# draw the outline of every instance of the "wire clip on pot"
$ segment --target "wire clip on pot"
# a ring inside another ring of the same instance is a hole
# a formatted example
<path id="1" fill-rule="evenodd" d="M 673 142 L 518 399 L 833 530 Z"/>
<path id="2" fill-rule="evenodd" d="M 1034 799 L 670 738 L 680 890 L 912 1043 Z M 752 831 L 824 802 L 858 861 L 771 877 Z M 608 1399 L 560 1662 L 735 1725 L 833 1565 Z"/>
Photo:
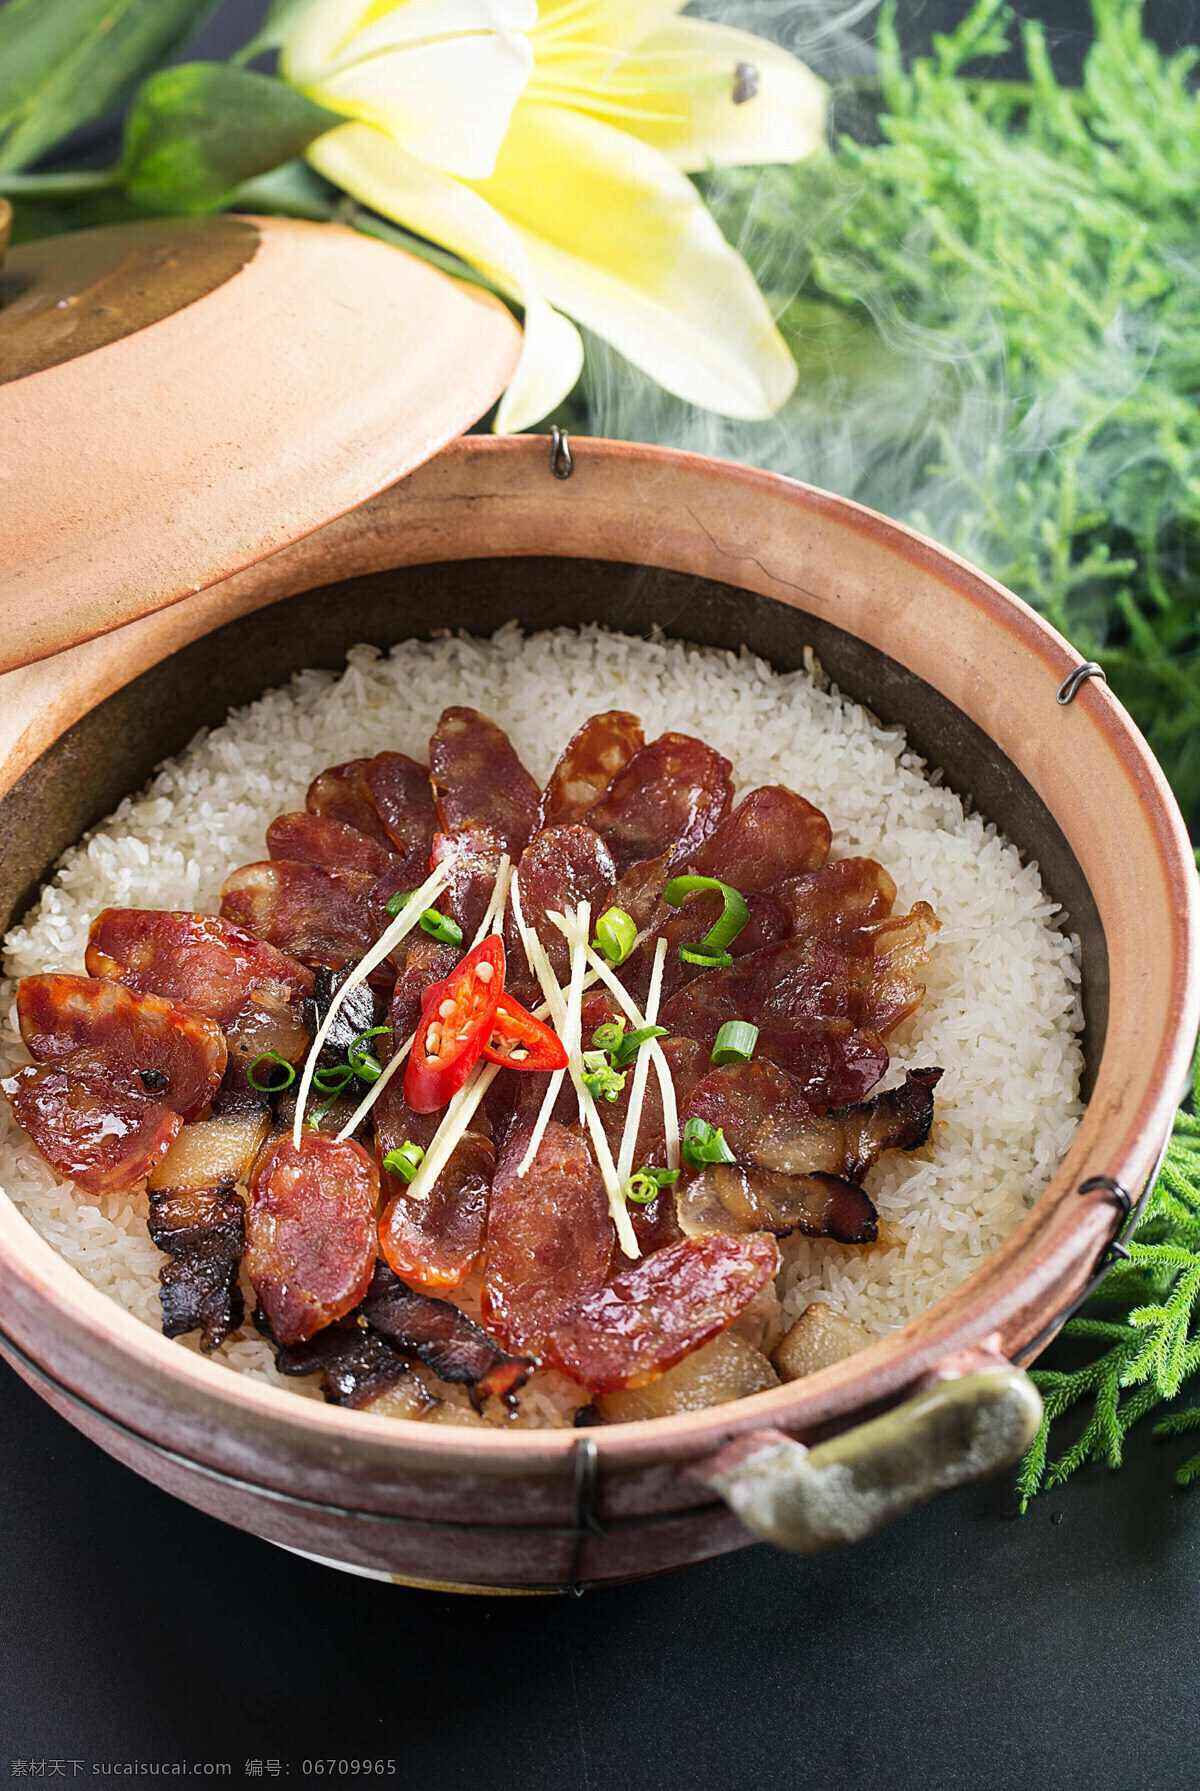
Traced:
<path id="1" fill-rule="evenodd" d="M 568 432 L 557 425 L 553 425 L 550 455 L 550 468 L 554 477 L 560 480 L 566 480 L 571 476 L 574 469 L 573 455 L 569 443 Z"/>
<path id="2" fill-rule="evenodd" d="M 1061 707 L 1071 703 L 1084 683 L 1090 678 L 1097 677 L 1103 682 L 1107 683 L 1106 673 L 1100 664 L 1087 660 L 1074 669 L 1063 681 L 1056 694 L 1056 701 Z"/>
<path id="3" fill-rule="evenodd" d="M 578 1576 L 585 1542 L 588 1534 L 603 1538 L 607 1533 L 596 1513 L 599 1472 L 598 1450 L 594 1438 L 581 1437 L 576 1440 L 574 1452 L 574 1490 L 573 1523 L 575 1538 L 571 1562 L 565 1589 L 574 1596 L 582 1596 L 586 1588 Z"/>
<path id="4" fill-rule="evenodd" d="M 1102 1174 L 1087 1178 L 1076 1191 L 1081 1195 L 1100 1189 L 1110 1192 L 1122 1210 L 1122 1223 L 1117 1235 L 1108 1246 L 1103 1262 L 1105 1269 L 1118 1259 L 1128 1260 L 1130 1253 L 1123 1240 L 1134 1205 L 1132 1197 L 1114 1177 Z"/>

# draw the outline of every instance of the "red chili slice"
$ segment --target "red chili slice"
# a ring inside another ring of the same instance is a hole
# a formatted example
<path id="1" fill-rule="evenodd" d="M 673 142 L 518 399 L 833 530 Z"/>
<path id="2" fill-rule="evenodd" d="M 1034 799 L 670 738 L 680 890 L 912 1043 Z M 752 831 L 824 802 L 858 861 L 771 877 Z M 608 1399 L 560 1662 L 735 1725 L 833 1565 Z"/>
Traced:
<path id="1" fill-rule="evenodd" d="M 444 1106 L 462 1086 L 489 1041 L 503 987 L 506 960 L 501 937 L 491 933 L 470 952 L 444 982 L 432 985 L 423 998 L 423 1010 L 405 1074 L 404 1097 L 415 1113 L 430 1113 Z"/>
<path id="2" fill-rule="evenodd" d="M 558 1035 L 508 994 L 501 993 L 491 1032 L 482 1054 L 488 1061 L 523 1071 L 550 1072 L 567 1068 L 569 1055 Z"/>

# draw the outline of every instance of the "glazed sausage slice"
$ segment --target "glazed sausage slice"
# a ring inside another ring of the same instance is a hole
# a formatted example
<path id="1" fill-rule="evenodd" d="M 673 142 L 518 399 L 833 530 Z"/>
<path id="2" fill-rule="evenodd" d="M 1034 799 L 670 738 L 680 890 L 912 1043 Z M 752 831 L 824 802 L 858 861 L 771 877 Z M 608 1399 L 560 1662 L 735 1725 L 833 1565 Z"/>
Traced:
<path id="1" fill-rule="evenodd" d="M 658 939 L 667 939 L 662 981 L 662 1001 L 667 1000 L 705 968 L 680 959 L 679 946 L 701 940 L 723 913 L 724 903 L 719 893 L 708 891 L 693 896 L 677 909 L 661 901 L 656 903 L 649 931 L 622 968 L 622 981 L 637 1001 L 644 1001 L 648 991 Z M 738 959 L 782 941 L 788 934 L 787 916 L 782 906 L 769 895 L 751 892 L 745 898 L 749 914 L 748 923 L 729 945 L 730 954 Z"/>
<path id="2" fill-rule="evenodd" d="M 314 779 L 307 792 L 305 806 L 310 813 L 329 817 L 373 838 L 390 851 L 392 843 L 380 817 L 366 776 L 371 760 L 356 759 L 325 769 Z"/>
<path id="3" fill-rule="evenodd" d="M 277 816 L 268 827 L 265 835 L 270 859 L 327 866 L 378 875 L 397 863 L 396 855 L 377 839 L 331 816 L 300 811 Z"/>
<path id="4" fill-rule="evenodd" d="M 250 1182 L 247 1261 L 251 1281 L 275 1337 L 286 1346 L 302 1341 L 357 1306 L 369 1286 L 376 1257 L 375 1231 L 380 1178 L 368 1153 L 352 1142 L 340 1143 L 325 1134 L 304 1132 L 299 1150 L 288 1135 L 282 1137 L 257 1161 Z"/>
<path id="5" fill-rule="evenodd" d="M 471 708 L 453 706 L 444 710 L 430 744 L 430 774 L 441 826 L 447 832 L 472 831 L 486 835 L 515 860 L 527 845 L 538 824 L 540 791 L 521 763 L 506 734 L 497 725 Z"/>
<path id="6" fill-rule="evenodd" d="M 489 834 L 474 830 L 464 830 L 456 833 L 438 833 L 434 838 L 431 856 L 433 866 L 445 865 L 447 875 L 447 884 L 437 906 L 459 924 L 464 936 L 464 945 L 469 944 L 481 924 L 492 896 L 500 866 L 502 848 Z"/>
<path id="7" fill-rule="evenodd" d="M 90 928 L 86 964 L 89 975 L 118 982 L 139 993 L 158 995 L 196 1009 L 227 1029 L 252 997 L 262 995 L 300 1002 L 312 989 L 312 973 L 306 967 L 249 932 L 216 916 L 193 913 L 108 907 L 97 916 Z"/>
<path id="8" fill-rule="evenodd" d="M 230 874 L 222 888 L 221 915 L 275 947 L 298 957 L 340 967 L 362 956 L 380 935 L 382 915 L 375 878 L 365 872 L 290 861 L 272 861 L 246 865 Z"/>
<path id="9" fill-rule="evenodd" d="M 544 1339 L 543 1360 L 594 1391 L 607 1393 L 646 1385 L 734 1321 L 779 1269 L 779 1252 L 772 1236 L 711 1235 L 684 1239 L 641 1260 L 567 1311 Z"/>
<path id="10" fill-rule="evenodd" d="M 632 756 L 585 818 L 607 843 L 621 875 L 634 864 L 670 851 L 672 863 L 682 863 L 694 853 L 728 813 L 732 797 L 731 764 L 701 740 L 669 732 Z"/>
<path id="11" fill-rule="evenodd" d="M 516 1173 L 531 1139 L 531 1129 L 523 1128 L 510 1137 L 493 1180 L 481 1301 L 485 1326 L 507 1349 L 537 1355 L 550 1328 L 578 1299 L 603 1287 L 612 1260 L 615 1234 L 601 1175 L 582 1133 L 551 1121 L 525 1178 Z"/>
<path id="12" fill-rule="evenodd" d="M 424 1362 L 440 1379 L 467 1386 L 472 1405 L 478 1410 L 490 1394 L 508 1402 L 537 1365 L 530 1358 L 508 1354 L 464 1313 L 448 1302 L 432 1298 L 406 1286 L 385 1264 L 379 1262 L 361 1312 L 368 1324 L 400 1352 Z"/>
<path id="13" fill-rule="evenodd" d="M 483 1251 L 489 1192 L 496 1159 L 493 1143 L 477 1132 L 465 1132 L 424 1201 L 411 1199 L 403 1183 L 381 1169 L 385 1194 L 390 1197 L 379 1226 L 379 1247 L 388 1265 L 405 1281 L 427 1290 L 436 1291 L 461 1285 L 479 1262 Z M 383 1127 L 377 1123 L 377 1151 L 381 1164 L 387 1149 L 394 1147 Z"/>
<path id="14" fill-rule="evenodd" d="M 570 952 L 564 935 L 547 917 L 550 911 L 563 912 L 585 900 L 591 905 L 593 921 L 599 914 L 599 902 L 616 877 L 611 854 L 597 833 L 582 824 L 548 828 L 537 835 L 523 853 L 519 867 L 519 893 L 525 924 L 537 935 L 560 982 L 569 976 Z M 511 910 L 506 925 L 506 948 L 514 964 L 524 964 L 523 948 Z"/>
<path id="15" fill-rule="evenodd" d="M 825 863 L 833 836 L 829 821 L 820 810 L 787 787 L 766 785 L 750 792 L 693 853 L 683 869 L 689 874 L 714 876 L 743 892 L 762 892 L 783 879 L 814 871 Z"/>
<path id="16" fill-rule="evenodd" d="M 363 775 L 375 807 L 393 849 L 400 857 L 402 874 L 419 884 L 428 873 L 432 841 L 438 824 L 428 768 L 396 752 L 382 752 L 368 762 Z"/>
<path id="17" fill-rule="evenodd" d="M 890 917 L 896 894 L 896 885 L 887 871 L 873 859 L 849 858 L 832 861 L 803 875 L 785 877 L 770 891 L 787 913 L 791 934 L 819 936 L 837 944 L 848 941 L 864 926 Z"/>
<path id="18" fill-rule="evenodd" d="M 421 1016 L 423 995 L 431 985 L 446 979 L 463 956 L 462 949 L 435 940 L 417 930 L 403 943 L 404 961 L 393 988 L 389 1018 L 394 1046 L 402 1045 L 415 1031 Z M 393 1078 L 384 1093 L 400 1086 L 399 1078 Z"/>
<path id="19" fill-rule="evenodd" d="M 17 992 L 17 1013 L 22 1037 L 32 1056 L 40 1062 L 63 1059 L 85 1047 L 102 1052 L 110 1064 L 115 1085 L 142 1090 L 187 1120 L 195 1118 L 208 1104 L 219 1085 L 227 1062 L 226 1044 L 219 1027 L 199 1012 L 155 995 L 137 993 L 105 979 L 48 973 L 22 979 Z"/>
<path id="20" fill-rule="evenodd" d="M 846 1244 L 865 1244 L 877 1241 L 877 1212 L 872 1202 L 860 1188 L 835 1175 L 821 1172 L 789 1176 L 761 1168 L 722 1164 L 710 1166 L 677 1192 L 677 1218 L 683 1232 L 688 1236 L 771 1233 L 781 1237 L 797 1232 L 814 1237 L 828 1237 Z"/>
<path id="21" fill-rule="evenodd" d="M 639 718 L 629 712 L 611 711 L 593 716 L 576 731 L 555 766 L 542 797 L 539 824 L 542 829 L 582 822 L 617 774 L 646 743 Z"/>
<path id="22" fill-rule="evenodd" d="M 96 1195 L 129 1190 L 139 1185 L 166 1154 L 182 1123 L 179 1113 L 114 1077 L 112 1061 L 106 1051 L 85 1049 L 41 1065 L 28 1065 L 0 1082 L 0 1089 L 8 1096 L 17 1122 L 53 1167 L 88 1192 Z"/>

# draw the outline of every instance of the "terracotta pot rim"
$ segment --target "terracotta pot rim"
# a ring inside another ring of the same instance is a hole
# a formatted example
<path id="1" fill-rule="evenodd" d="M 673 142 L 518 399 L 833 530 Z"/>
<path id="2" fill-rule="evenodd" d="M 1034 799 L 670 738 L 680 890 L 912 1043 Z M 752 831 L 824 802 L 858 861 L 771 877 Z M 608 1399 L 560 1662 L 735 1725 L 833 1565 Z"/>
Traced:
<path id="1" fill-rule="evenodd" d="M 1055 1218 L 1063 1198 L 1086 1173 L 1111 1173 L 1135 1195 L 1173 1116 L 1200 1013 L 1197 967 L 1197 890 L 1186 833 L 1163 773 L 1123 708 L 1107 687 L 1092 681 L 1081 690 L 1074 706 L 1090 721 L 1138 794 L 1159 869 L 1172 894 L 1176 922 L 1168 953 L 1173 972 L 1169 1013 L 1136 1110 L 1123 1116 L 1104 1163 L 1079 1161 L 1075 1142 L 1033 1208 L 995 1252 L 920 1318 L 834 1368 L 727 1406 L 606 1429 L 507 1432 L 439 1427 L 345 1410 L 255 1382 L 172 1342 L 116 1305 L 44 1241 L 7 1198 L 0 1201 L 0 1255 L 18 1261 L 38 1293 L 71 1316 L 99 1348 L 153 1369 L 165 1399 L 191 1394 L 210 1413 L 248 1414 L 310 1442 L 370 1445 L 374 1455 L 395 1453 L 432 1471 L 503 1472 L 520 1464 L 533 1470 L 565 1463 L 582 1435 L 594 1440 L 601 1459 L 620 1456 L 623 1463 L 704 1452 L 733 1435 L 771 1423 L 795 1427 L 846 1422 L 863 1409 L 862 1387 L 873 1406 L 892 1402 L 948 1353 L 1007 1326 L 1019 1335 L 1023 1248 L 1048 1223 L 1060 1260 L 1096 1260 L 1118 1225 L 1117 1208 L 1103 1191 L 1077 1197 L 1070 1226 Z M 830 493 L 768 472 L 678 451 L 588 438 L 575 448 L 577 464 L 620 463 L 658 475 L 675 466 L 788 504 L 801 514 L 824 516 L 921 568 L 1008 631 L 1060 682 L 1081 663 L 1079 654 L 1026 604 L 968 563 L 907 527 Z M 471 437 L 451 445 L 437 462 L 510 465 L 547 451 L 545 438 Z M 729 583 L 739 583 L 738 567 L 758 569 L 750 590 L 789 584 L 753 554 L 729 554 Z M 458 552 L 424 554 L 425 561 L 485 556 Z M 971 1288 L 989 1296 L 981 1312 L 971 1310 Z M 925 1335 L 916 1345 L 908 1334 L 917 1322 Z"/>

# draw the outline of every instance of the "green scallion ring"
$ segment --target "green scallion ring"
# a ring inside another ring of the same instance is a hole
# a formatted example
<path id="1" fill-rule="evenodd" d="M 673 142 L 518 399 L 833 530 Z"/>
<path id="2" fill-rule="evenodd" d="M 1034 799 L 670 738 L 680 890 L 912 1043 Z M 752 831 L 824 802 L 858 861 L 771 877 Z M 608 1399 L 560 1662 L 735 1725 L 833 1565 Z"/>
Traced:
<path id="1" fill-rule="evenodd" d="M 736 1159 L 725 1138 L 723 1130 L 698 1117 L 691 1117 L 685 1124 L 681 1140 L 681 1157 L 689 1167 L 700 1169 L 712 1163 L 733 1163 Z"/>
<path id="2" fill-rule="evenodd" d="M 719 1029 L 711 1054 L 711 1062 L 718 1067 L 737 1062 L 749 1062 L 753 1056 L 759 1033 L 759 1028 L 751 1023 L 736 1020 L 725 1022 Z"/>
<path id="3" fill-rule="evenodd" d="M 727 949 L 711 947 L 707 941 L 696 944 L 681 944 L 678 949 L 678 956 L 682 963 L 699 966 L 707 969 L 731 966 L 733 962 L 733 956 Z"/>
<path id="4" fill-rule="evenodd" d="M 598 1050 L 609 1052 L 618 1049 L 625 1035 L 625 1021 L 619 1020 L 602 1024 L 594 1030 L 591 1044 Z"/>
<path id="5" fill-rule="evenodd" d="M 411 899 L 414 892 L 397 892 L 385 903 L 385 913 L 392 918 L 396 918 Z"/>
<path id="6" fill-rule="evenodd" d="M 613 907 L 601 914 L 596 923 L 596 934 L 593 946 L 611 966 L 617 967 L 624 963 L 633 949 L 637 938 L 637 927 L 631 916 L 621 908 Z"/>
<path id="7" fill-rule="evenodd" d="M 372 1038 L 386 1034 L 391 1035 L 391 1026 L 377 1026 L 359 1035 L 352 1042 L 347 1051 L 347 1067 L 350 1073 L 363 1081 L 374 1082 L 382 1075 L 382 1065 L 377 1057 L 363 1048 Z"/>
<path id="8" fill-rule="evenodd" d="M 722 914 L 709 930 L 700 945 L 711 952 L 724 951 L 749 923 L 749 910 L 745 899 L 739 891 L 716 878 L 697 876 L 680 876 L 670 880 L 664 887 L 663 898 L 670 906 L 679 907 L 694 894 L 713 892 L 720 894 L 724 905 Z M 684 958 L 682 946 L 679 954 L 683 962 L 699 962 L 704 960 Z M 722 960 L 712 959 L 716 962 L 730 962 L 727 957 Z"/>
<path id="9" fill-rule="evenodd" d="M 623 1033 L 618 1043 L 610 1052 L 611 1061 L 614 1068 L 625 1069 L 633 1064 L 642 1045 L 651 1039 L 668 1035 L 667 1029 L 661 1026 L 650 1024 L 629 1033 Z"/>
<path id="10" fill-rule="evenodd" d="M 427 934 L 438 942 L 454 946 L 463 944 L 463 933 L 461 928 L 454 920 L 435 909 L 430 908 L 423 911 L 420 917 L 419 925 Z"/>
<path id="11" fill-rule="evenodd" d="M 274 1051 L 268 1051 L 256 1057 L 249 1066 L 247 1072 L 247 1079 L 251 1086 L 260 1092 L 280 1092 L 292 1085 L 296 1077 L 295 1067 L 286 1059 Z M 259 1080 L 257 1074 L 260 1065 L 273 1065 L 266 1081 Z M 285 1071 L 282 1081 L 273 1079 L 275 1066 Z"/>
<path id="12" fill-rule="evenodd" d="M 349 1063 L 345 1063 L 317 1070 L 313 1077 L 313 1085 L 321 1093 L 335 1096 L 341 1092 L 353 1078 L 354 1072 Z"/>
<path id="13" fill-rule="evenodd" d="M 656 1199 L 660 1190 L 657 1182 L 652 1175 L 638 1171 L 627 1180 L 624 1189 L 624 1198 L 636 1204 L 648 1204 Z"/>
<path id="14" fill-rule="evenodd" d="M 425 1149 L 407 1139 L 401 1146 L 388 1152 L 382 1159 L 382 1168 L 407 1184 L 413 1181 L 425 1156 Z"/>

